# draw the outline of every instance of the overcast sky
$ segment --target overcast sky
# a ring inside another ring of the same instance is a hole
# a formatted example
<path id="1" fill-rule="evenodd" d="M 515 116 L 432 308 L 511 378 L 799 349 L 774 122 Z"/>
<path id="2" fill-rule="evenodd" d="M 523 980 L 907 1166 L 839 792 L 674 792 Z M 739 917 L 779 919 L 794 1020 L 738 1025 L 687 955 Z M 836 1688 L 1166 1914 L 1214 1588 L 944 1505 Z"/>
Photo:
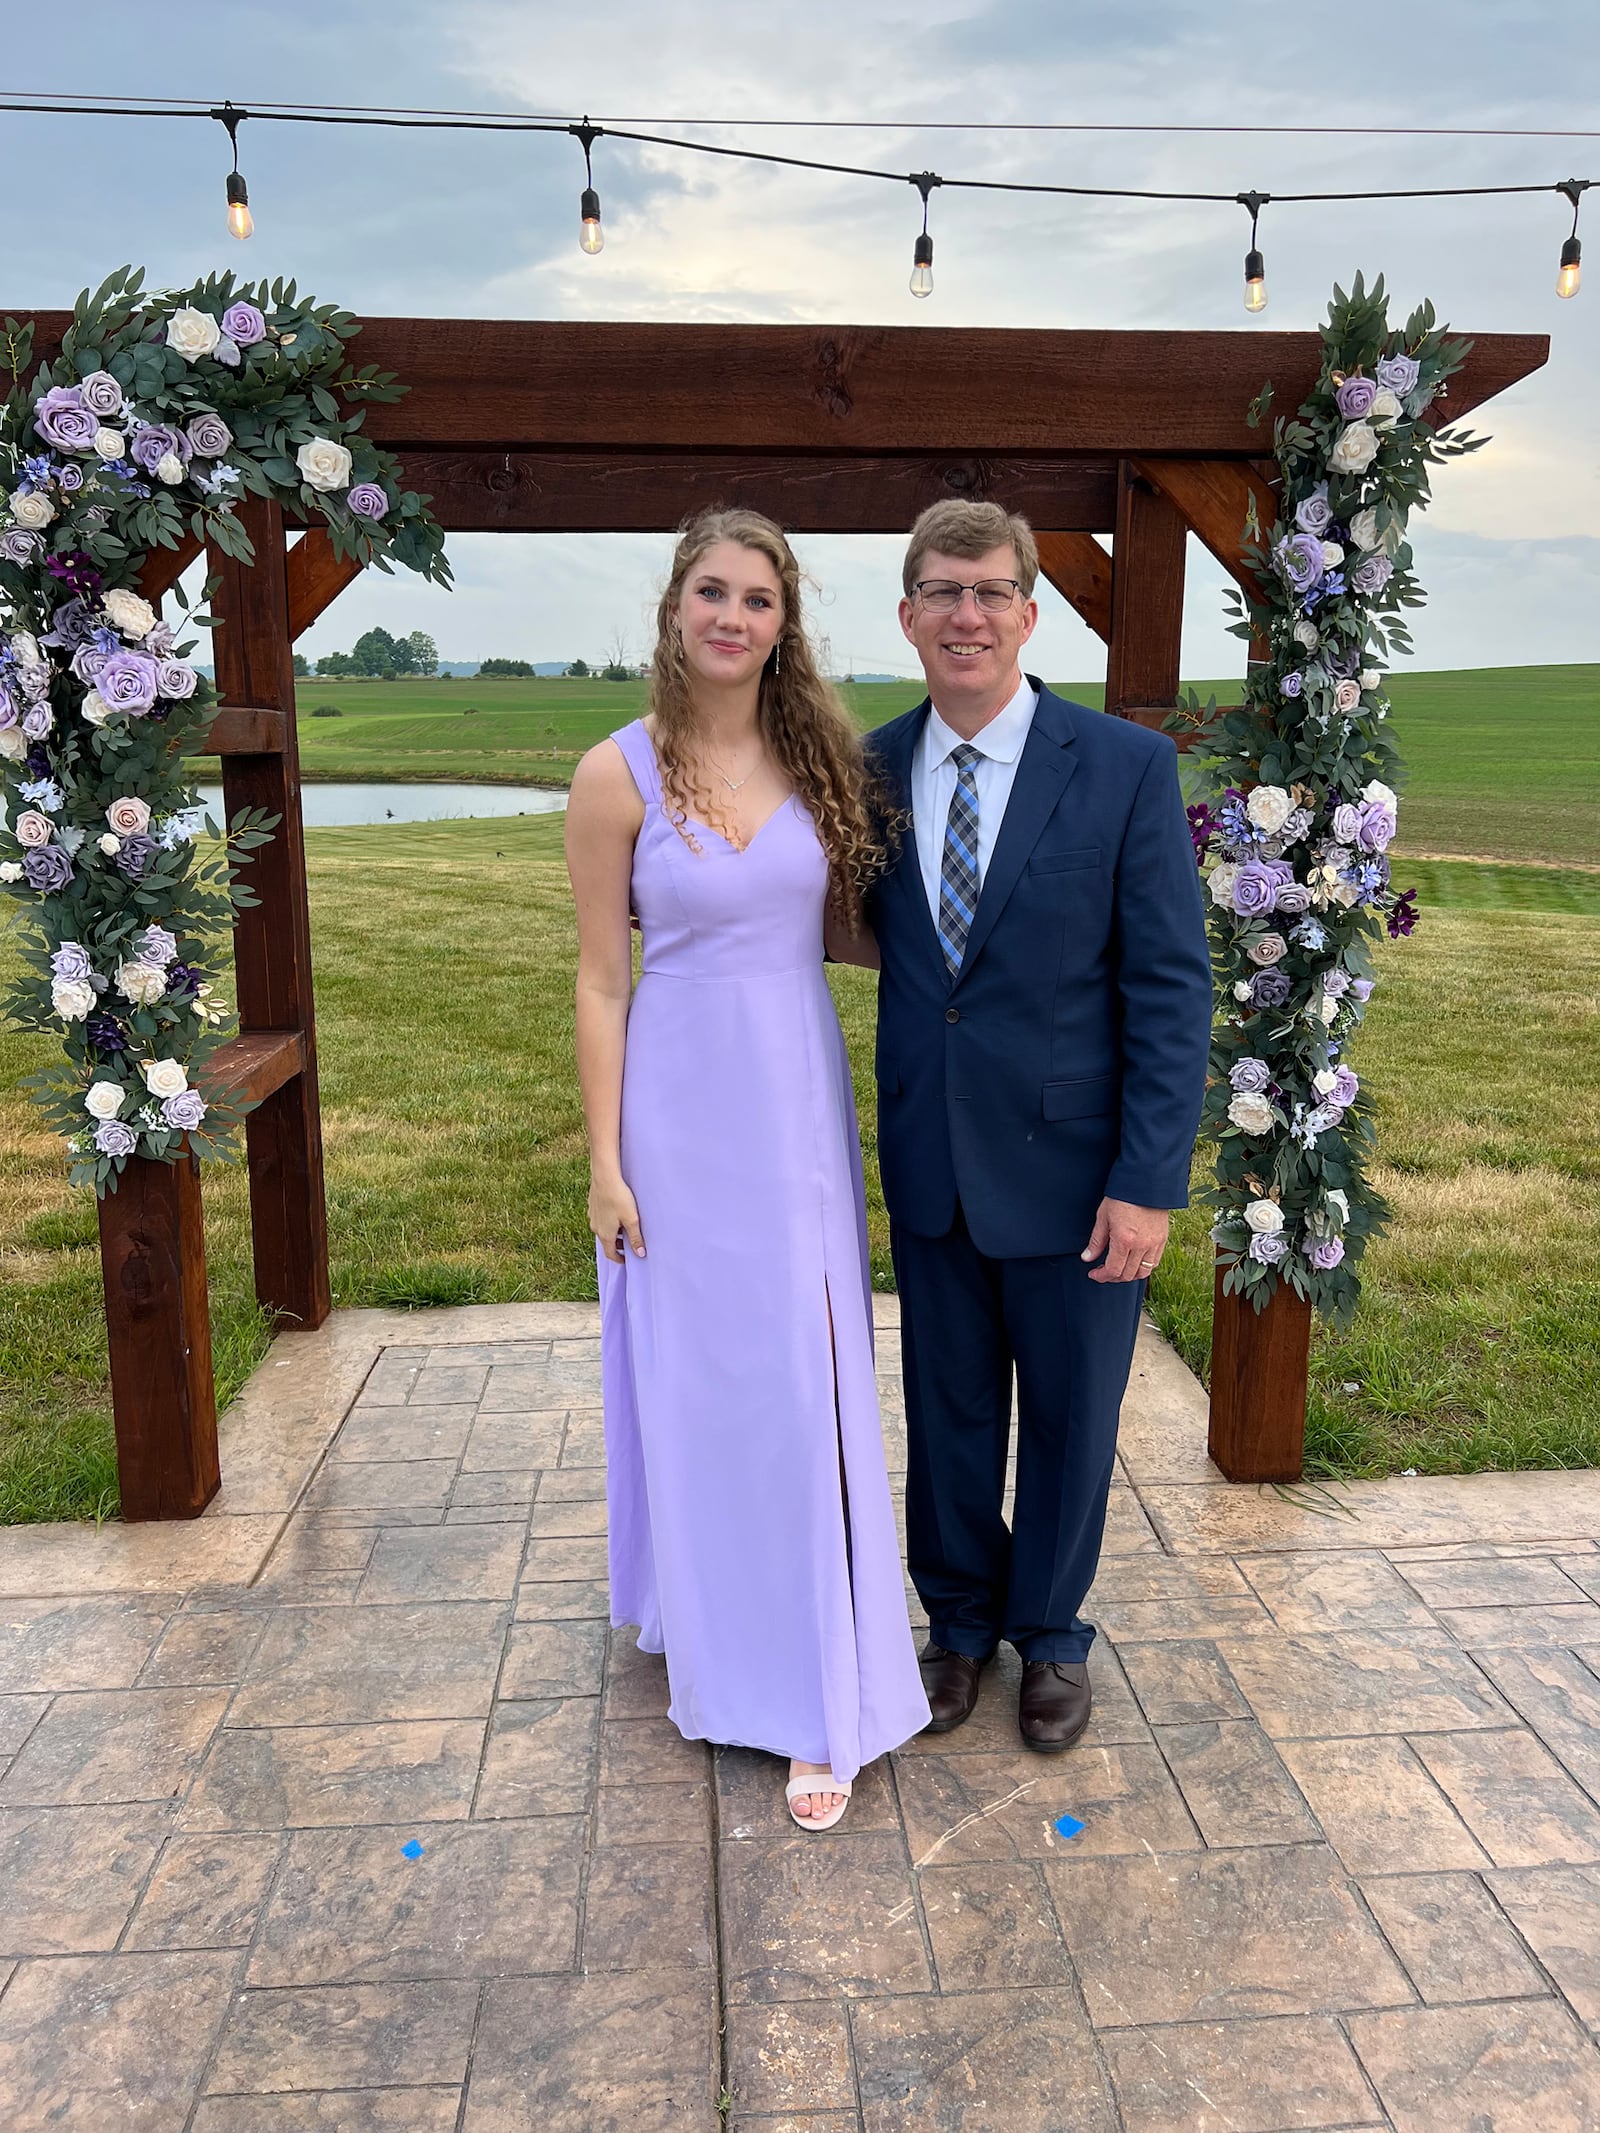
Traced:
<path id="1" fill-rule="evenodd" d="M 894 122 L 885 133 L 706 134 L 903 170 L 1218 192 L 1531 183 L 1600 174 L 1600 110 L 1600 17 L 1591 4 L 1459 0 L 1398 10 L 1265 10 L 1258 4 L 1079 6 L 1064 0 L 810 0 L 805 9 L 710 6 L 707 0 L 354 0 L 216 6 L 169 0 L 156 13 L 82 0 L 65 16 L 33 8 L 7 21 L 7 82 L 23 92 L 477 108 L 632 119 L 870 119 Z M 592 260 L 575 243 L 582 157 L 572 140 L 246 124 L 239 139 L 258 229 L 246 246 L 224 232 L 225 135 L 209 122 L 7 115 L 0 312 L 62 305 L 117 263 L 142 262 L 154 286 L 180 285 L 211 269 L 284 276 L 360 314 L 1219 329 L 1242 328 L 1243 210 L 936 193 L 937 290 L 921 304 L 906 289 L 917 204 L 911 189 L 601 142 L 595 152 L 607 247 Z M 1495 440 L 1477 457 L 1439 470 L 1435 505 L 1413 533 L 1430 604 L 1414 621 L 1419 668 L 1600 660 L 1600 193 L 1587 220 L 1590 286 L 1569 303 L 1553 294 L 1570 209 L 1555 196 L 1268 208 L 1262 220 L 1273 328 L 1314 328 L 1334 282 L 1384 272 L 1397 323 L 1425 296 L 1457 330 L 1550 332 L 1551 362 L 1472 420 Z M 454 593 L 370 573 L 301 642 L 310 654 L 345 647 L 370 623 L 432 631 L 444 657 L 602 655 L 618 631 L 640 653 L 668 544 L 652 536 L 453 538 Z M 842 669 L 912 671 L 894 616 L 900 543 L 813 537 L 798 545 L 824 591 L 816 616 Z M 1567 129 L 1568 138 L 1494 140 L 995 133 L 986 126 L 1043 121 Z M 1242 672 L 1242 654 L 1221 627 L 1220 572 L 1191 541 L 1184 670 L 1193 676 Z M 1032 667 L 1056 679 L 1098 677 L 1104 649 L 1046 586 Z"/>

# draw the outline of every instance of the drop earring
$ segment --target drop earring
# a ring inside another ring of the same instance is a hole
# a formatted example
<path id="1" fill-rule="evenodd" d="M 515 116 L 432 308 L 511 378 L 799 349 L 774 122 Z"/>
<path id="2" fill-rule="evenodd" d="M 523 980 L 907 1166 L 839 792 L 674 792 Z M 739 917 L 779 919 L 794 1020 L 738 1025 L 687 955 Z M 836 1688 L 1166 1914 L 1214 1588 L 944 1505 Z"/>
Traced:
<path id="1" fill-rule="evenodd" d="M 774 673 L 775 677 L 781 674 L 782 660 L 782 643 L 781 638 L 775 641 L 774 652 Z"/>

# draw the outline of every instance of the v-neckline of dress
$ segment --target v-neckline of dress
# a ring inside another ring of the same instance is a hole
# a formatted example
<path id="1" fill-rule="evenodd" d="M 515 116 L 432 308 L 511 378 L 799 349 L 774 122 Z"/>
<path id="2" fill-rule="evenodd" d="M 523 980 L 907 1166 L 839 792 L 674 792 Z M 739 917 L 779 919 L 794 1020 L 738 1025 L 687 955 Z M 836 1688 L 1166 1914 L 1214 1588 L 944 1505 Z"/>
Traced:
<path id="1" fill-rule="evenodd" d="M 685 812 L 685 820 L 714 837 L 735 855 L 749 852 L 774 820 L 798 794 L 792 789 L 774 807 L 743 845 L 736 844 L 713 825 Z M 664 799 L 665 788 L 661 762 L 652 737 L 641 718 L 638 722 L 641 733 L 650 749 L 658 787 Z"/>

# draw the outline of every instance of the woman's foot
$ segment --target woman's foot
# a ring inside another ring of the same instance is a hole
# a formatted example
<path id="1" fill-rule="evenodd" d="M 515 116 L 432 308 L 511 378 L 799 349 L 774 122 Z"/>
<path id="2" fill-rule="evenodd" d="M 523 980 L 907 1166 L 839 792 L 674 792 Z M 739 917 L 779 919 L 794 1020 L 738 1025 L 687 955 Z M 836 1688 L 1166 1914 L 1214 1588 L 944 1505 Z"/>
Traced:
<path id="1" fill-rule="evenodd" d="M 791 1815 L 800 1826 L 821 1829 L 838 1822 L 850 1795 L 849 1785 L 839 1786 L 829 1765 L 793 1759 L 790 1766 L 790 1780 L 786 1790 Z M 801 1781 L 809 1777 L 816 1777 L 826 1781 L 815 1790 L 805 1789 Z"/>

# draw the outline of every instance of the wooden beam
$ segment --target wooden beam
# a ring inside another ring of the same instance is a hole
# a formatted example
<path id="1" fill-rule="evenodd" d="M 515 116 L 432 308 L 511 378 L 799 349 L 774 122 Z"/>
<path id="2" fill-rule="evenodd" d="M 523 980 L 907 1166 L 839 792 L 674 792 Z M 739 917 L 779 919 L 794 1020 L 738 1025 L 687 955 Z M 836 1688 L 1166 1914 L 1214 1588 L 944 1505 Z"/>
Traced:
<path id="1" fill-rule="evenodd" d="M 1111 712 L 1173 703 L 1179 690 L 1186 533 L 1184 519 L 1169 497 L 1139 476 L 1130 461 L 1121 467 L 1116 533 L 1113 538 L 1111 624 L 1108 652 L 1105 709 Z"/>
<path id="2" fill-rule="evenodd" d="M 1263 436 L 1244 422 L 1247 406 L 1270 378 L 1280 411 L 1297 407 L 1318 375 L 1322 345 L 1316 332 L 1083 330 L 389 318 L 365 320 L 352 356 L 395 372 L 409 389 L 397 403 L 370 407 L 366 429 L 375 440 L 401 451 L 420 447 L 619 446 L 797 451 L 1092 452 L 1257 456 Z M 1548 335 L 1481 334 L 1438 413 L 1452 423 L 1546 362 Z M 35 312 L 37 360 L 54 355 L 68 315 Z"/>
<path id="3" fill-rule="evenodd" d="M 1112 458 L 914 453 L 838 456 L 719 451 L 618 450 L 408 450 L 401 461 L 408 484 L 431 497 L 431 508 L 448 531 L 669 531 L 693 512 L 715 504 L 759 509 L 792 532 L 905 532 L 926 505 L 948 498 L 999 501 L 1038 524 L 1111 532 L 1115 517 L 1116 469 Z"/>
<path id="4" fill-rule="evenodd" d="M 199 1164 L 190 1154 L 171 1165 L 136 1157 L 126 1163 L 116 1186 L 97 1203 L 122 1516 L 128 1522 L 197 1517 L 217 1491 L 220 1480 Z"/>
<path id="5" fill-rule="evenodd" d="M 1253 498 L 1264 541 L 1277 516 L 1277 495 L 1271 486 L 1249 463 L 1237 460 L 1140 457 L 1132 461 L 1136 473 L 1162 491 L 1175 504 L 1189 526 L 1219 563 L 1253 596 L 1259 596 L 1259 586 L 1243 558 L 1246 519 Z"/>
<path id="6" fill-rule="evenodd" d="M 275 707 L 233 705 L 219 708 L 208 731 L 204 752 L 213 755 L 262 755 L 281 754 L 285 748 L 289 718 L 283 710 Z"/>
<path id="7" fill-rule="evenodd" d="M 302 1071 L 305 1061 L 305 1046 L 302 1032 L 294 1031 L 257 1031 L 241 1034 L 219 1046 L 208 1063 L 203 1076 L 206 1096 L 224 1095 L 236 1101 L 259 1104 Z"/>
<path id="8" fill-rule="evenodd" d="M 153 604 L 157 604 L 201 553 L 201 544 L 186 530 L 175 549 L 158 548 L 147 554 L 138 574 L 138 589 L 142 596 Z"/>
<path id="9" fill-rule="evenodd" d="M 1209 1433 L 1209 1455 L 1230 1481 L 1294 1481 L 1302 1475 L 1311 1321 L 1310 1305 L 1283 1282 L 1260 1314 L 1241 1296 L 1224 1294 L 1221 1268 L 1215 1275 Z"/>
<path id="10" fill-rule="evenodd" d="M 362 566 L 354 560 L 336 554 L 331 539 L 323 528 L 312 526 L 287 555 L 288 628 L 291 640 L 296 639 L 315 622 L 341 591 L 361 575 Z"/>
<path id="11" fill-rule="evenodd" d="M 1111 628 L 1112 559 L 1089 532 L 1035 531 L 1042 574 L 1099 636 L 1109 644 Z"/>
<path id="12" fill-rule="evenodd" d="M 237 913 L 234 931 L 236 983 L 241 1030 L 246 1035 L 298 1033 L 303 1047 L 302 1066 L 246 1118 L 257 1297 L 265 1308 L 303 1330 L 320 1325 L 331 1309 L 315 1042 L 310 941 L 283 521 L 278 506 L 252 497 L 239 508 L 256 553 L 252 566 L 213 551 L 212 564 L 219 577 L 214 641 L 219 692 L 236 704 L 277 709 L 284 723 L 281 752 L 223 755 L 223 784 L 228 814 L 244 807 L 263 808 L 281 817 L 271 841 L 253 855 L 249 879 L 261 902 Z"/>

